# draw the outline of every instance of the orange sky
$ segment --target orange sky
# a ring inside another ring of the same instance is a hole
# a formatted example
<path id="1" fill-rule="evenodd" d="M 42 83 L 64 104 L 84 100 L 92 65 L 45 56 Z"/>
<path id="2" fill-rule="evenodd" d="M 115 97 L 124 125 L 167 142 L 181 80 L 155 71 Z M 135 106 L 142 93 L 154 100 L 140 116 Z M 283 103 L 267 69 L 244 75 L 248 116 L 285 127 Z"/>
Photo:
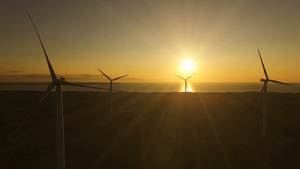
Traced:
<path id="1" fill-rule="evenodd" d="M 126 74 L 130 75 L 121 81 L 180 81 L 174 74 L 187 77 L 194 72 L 197 72 L 190 82 L 258 82 L 264 75 L 257 52 L 259 47 L 270 78 L 286 82 L 300 82 L 300 71 L 299 67 L 300 55 L 300 36 L 299 32 L 300 22 L 299 1 L 287 1 L 229 0 L 225 2 L 216 0 L 208 1 L 180 1 L 162 0 L 164 1 L 136 0 L 130 1 L 114 0 L 106 2 L 100 2 L 95 0 L 79 1 L 31 1 L 14 1 L 0 2 L 1 37 L 0 56 L 0 81 L 50 81 L 49 72 L 43 52 L 36 35 L 24 8 L 28 9 L 38 29 L 47 51 L 53 67 L 58 77 L 63 76 L 70 81 L 89 81 L 94 82 L 107 81 L 96 68 L 99 68 L 113 78 Z M 190 72 L 184 72 L 181 68 L 181 64 L 187 58 L 193 60 L 196 68 Z"/>

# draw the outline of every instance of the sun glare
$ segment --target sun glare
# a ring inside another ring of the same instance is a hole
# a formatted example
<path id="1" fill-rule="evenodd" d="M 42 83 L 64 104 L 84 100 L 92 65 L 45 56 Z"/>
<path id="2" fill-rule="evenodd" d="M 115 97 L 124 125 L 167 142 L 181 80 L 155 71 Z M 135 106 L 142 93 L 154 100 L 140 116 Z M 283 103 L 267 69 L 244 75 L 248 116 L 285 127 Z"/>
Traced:
<path id="1" fill-rule="evenodd" d="M 182 65 L 182 69 L 187 72 L 192 71 L 194 69 L 194 65 L 193 61 L 192 61 L 188 59 L 187 59 L 183 61 Z"/>
<path id="2" fill-rule="evenodd" d="M 194 92 L 190 85 L 188 83 L 187 87 L 187 91 L 186 92 Z M 184 84 L 181 90 L 181 92 L 185 92 L 185 88 Z"/>

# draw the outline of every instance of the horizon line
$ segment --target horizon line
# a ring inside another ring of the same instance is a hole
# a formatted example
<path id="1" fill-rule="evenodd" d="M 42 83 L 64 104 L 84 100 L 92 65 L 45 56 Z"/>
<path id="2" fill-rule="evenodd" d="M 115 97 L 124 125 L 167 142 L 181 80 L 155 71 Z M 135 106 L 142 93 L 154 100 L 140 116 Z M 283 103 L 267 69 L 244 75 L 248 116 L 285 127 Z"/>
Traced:
<path id="1" fill-rule="evenodd" d="M 203 81 L 201 82 L 199 81 L 195 82 L 190 82 L 193 83 L 263 83 L 259 81 L 256 82 L 254 81 Z M 119 83 L 179 83 L 181 82 L 173 81 L 124 81 L 122 82 L 116 82 L 116 84 Z M 0 84 L 11 83 L 11 84 L 20 83 L 51 83 L 51 81 L 0 81 Z M 111 82 L 95 81 L 74 81 L 74 83 L 101 83 L 106 84 L 104 83 L 109 83 Z M 290 83 L 300 83 L 300 82 L 287 82 Z"/>

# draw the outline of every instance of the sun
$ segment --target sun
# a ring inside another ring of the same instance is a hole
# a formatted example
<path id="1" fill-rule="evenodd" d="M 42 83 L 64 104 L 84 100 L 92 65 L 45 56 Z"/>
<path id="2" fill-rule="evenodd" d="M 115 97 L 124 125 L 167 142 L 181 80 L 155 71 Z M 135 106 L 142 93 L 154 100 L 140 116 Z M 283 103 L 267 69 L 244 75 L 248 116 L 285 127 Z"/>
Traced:
<path id="1" fill-rule="evenodd" d="M 182 64 L 182 69 L 187 72 L 192 71 L 194 68 L 194 64 L 192 60 L 188 59 L 187 59 L 183 61 Z"/>

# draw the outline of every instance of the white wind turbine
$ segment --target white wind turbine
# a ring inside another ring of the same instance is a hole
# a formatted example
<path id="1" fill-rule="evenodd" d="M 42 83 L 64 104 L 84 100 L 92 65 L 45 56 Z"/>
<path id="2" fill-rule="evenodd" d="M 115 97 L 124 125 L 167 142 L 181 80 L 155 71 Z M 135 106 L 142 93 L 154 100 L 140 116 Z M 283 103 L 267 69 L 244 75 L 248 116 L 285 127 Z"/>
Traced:
<path id="1" fill-rule="evenodd" d="M 184 80 L 185 82 L 185 92 L 187 92 L 187 86 L 188 88 L 187 84 L 187 80 L 192 77 L 195 73 L 191 75 L 187 78 L 186 79 L 175 74 L 175 76 L 176 76 Z"/>
<path id="2" fill-rule="evenodd" d="M 110 79 L 110 89 L 109 89 L 111 97 L 110 110 L 112 114 L 113 110 L 113 92 L 111 91 L 113 91 L 112 87 L 113 81 L 120 79 L 124 77 L 128 76 L 128 74 L 122 76 L 112 79 L 109 77 L 103 72 L 98 68 L 97 68 L 109 81 Z"/>
<path id="3" fill-rule="evenodd" d="M 292 85 L 278 81 L 269 79 L 267 72 L 262 59 L 259 49 L 258 48 L 258 52 L 263 69 L 266 79 L 263 79 L 263 78 L 259 81 L 264 82 L 264 85 L 261 92 L 263 93 L 263 113 L 262 130 L 262 136 L 265 137 L 266 137 L 266 124 L 267 126 L 266 122 L 267 104 L 267 86 L 268 82 L 270 82 L 286 85 L 292 86 Z"/>
<path id="4" fill-rule="evenodd" d="M 65 169 L 65 156 L 64 137 L 64 123 L 63 104 L 62 85 L 66 85 L 83 87 L 90 88 L 105 90 L 109 90 L 107 89 L 101 88 L 72 83 L 70 82 L 65 81 L 64 78 L 57 79 L 56 75 L 53 69 L 41 39 L 32 19 L 28 11 L 26 11 L 38 37 L 46 58 L 47 63 L 49 68 L 52 80 L 52 82 L 48 87 L 40 98 L 35 105 L 36 106 L 42 102 L 44 98 L 48 95 L 53 88 L 56 87 L 56 134 L 57 154 L 57 168 L 60 169 Z"/>

